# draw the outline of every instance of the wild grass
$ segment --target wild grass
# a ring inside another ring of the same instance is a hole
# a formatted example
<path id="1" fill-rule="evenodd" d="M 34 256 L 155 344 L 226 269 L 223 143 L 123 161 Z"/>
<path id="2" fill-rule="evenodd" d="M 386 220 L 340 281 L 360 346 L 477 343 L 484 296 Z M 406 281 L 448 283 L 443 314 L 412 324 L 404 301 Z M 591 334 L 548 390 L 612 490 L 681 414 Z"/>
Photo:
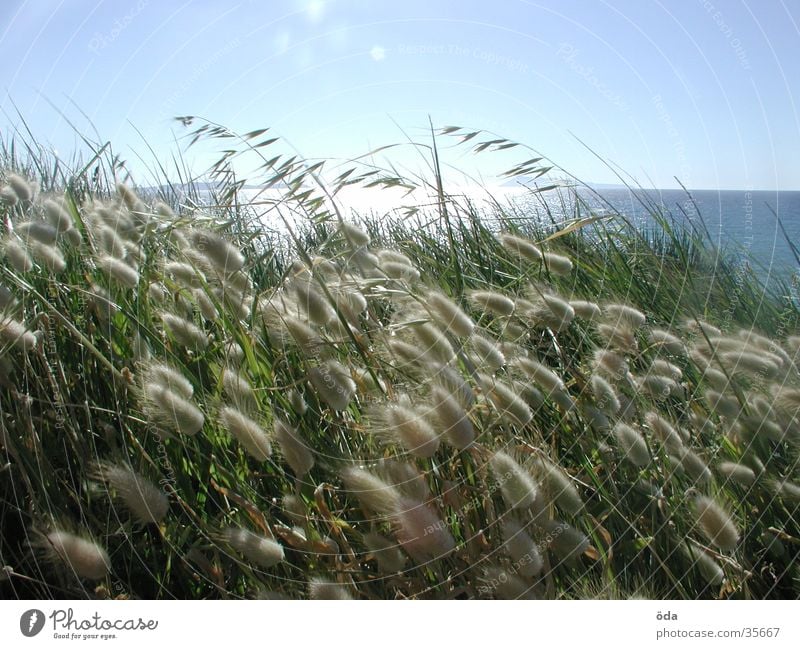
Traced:
<path id="1" fill-rule="evenodd" d="M 278 145 L 261 130 L 241 136 L 205 122 L 191 133 L 194 140 L 225 142 L 208 193 L 176 163 L 180 181 L 136 190 L 109 145 L 90 142 L 88 161 L 65 163 L 22 135 L 3 143 L 0 204 L 4 225 L 0 277 L 0 466 L 2 594 L 14 598 L 588 598 L 796 598 L 800 592 L 798 307 L 787 284 L 767 293 L 753 271 L 718 253 L 701 226 L 687 225 L 652 206 L 650 229 L 642 231 L 620 214 L 595 216 L 569 187 L 534 192 L 574 194 L 540 221 L 495 203 L 491 215 L 448 193 L 436 148 L 442 138 L 455 137 L 481 152 L 519 146 L 449 126 L 419 149 L 430 159 L 430 178 L 410 178 L 357 162 L 323 182 L 323 164 L 264 152 Z M 430 189 L 434 206 L 356 222 L 342 217 L 334 197 L 346 185 Z M 248 154 L 261 160 L 260 187 L 280 190 L 253 198 L 232 171 L 231 159 Z M 545 173 L 541 160 L 534 157 L 510 169 L 508 177 Z"/>

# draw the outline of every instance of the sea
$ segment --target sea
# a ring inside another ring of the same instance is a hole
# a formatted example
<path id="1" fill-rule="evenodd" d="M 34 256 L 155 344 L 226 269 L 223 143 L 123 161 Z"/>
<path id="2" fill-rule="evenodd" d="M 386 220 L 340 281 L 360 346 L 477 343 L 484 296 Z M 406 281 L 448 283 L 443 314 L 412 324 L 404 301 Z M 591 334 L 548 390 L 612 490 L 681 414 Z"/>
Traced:
<path id="1" fill-rule="evenodd" d="M 796 246 L 800 257 L 800 191 L 643 189 L 631 189 L 620 187 L 595 186 L 576 190 L 578 197 L 591 214 L 610 217 L 620 213 L 642 230 L 657 227 L 652 212 L 654 207 L 662 214 L 671 216 L 675 223 L 702 228 L 719 252 L 734 263 L 749 264 L 767 287 L 776 288 L 779 283 L 800 275 L 800 265 L 791 245 Z M 557 218 L 564 219 L 577 215 L 574 193 L 563 189 L 536 193 L 526 187 L 465 187 L 449 192 L 457 202 L 469 203 L 490 221 L 497 214 L 496 206 L 501 206 L 505 214 L 515 214 L 521 219 L 538 219 L 550 224 L 547 209 Z M 353 187 L 336 196 L 343 215 L 357 221 L 390 217 L 403 219 L 411 207 L 419 208 L 421 214 L 436 212 L 436 197 L 424 192 L 408 194 L 394 190 Z M 283 224 L 272 215 L 264 218 L 264 224 L 271 222 L 279 230 Z M 585 208 L 580 214 L 587 215 Z"/>

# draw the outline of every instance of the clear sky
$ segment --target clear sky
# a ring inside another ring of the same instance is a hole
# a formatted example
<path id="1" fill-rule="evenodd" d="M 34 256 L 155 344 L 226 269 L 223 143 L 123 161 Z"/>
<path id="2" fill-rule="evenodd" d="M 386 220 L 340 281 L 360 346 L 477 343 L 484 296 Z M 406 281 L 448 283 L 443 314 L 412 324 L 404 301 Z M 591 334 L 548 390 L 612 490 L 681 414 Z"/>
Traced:
<path id="1" fill-rule="evenodd" d="M 0 5 L 0 129 L 5 138 L 18 125 L 17 108 L 37 138 L 66 156 L 80 144 L 58 111 L 88 133 L 84 111 L 104 140 L 109 138 L 136 169 L 136 154 L 149 158 L 137 128 L 160 157 L 166 158 L 183 132 L 172 116 L 196 114 L 243 132 L 269 126 L 307 157 L 351 157 L 375 147 L 404 140 L 401 127 L 413 137 L 421 137 L 429 115 L 436 126 L 455 124 L 484 129 L 528 144 L 585 181 L 616 182 L 613 174 L 578 141 L 648 186 L 675 187 L 674 175 L 691 188 L 800 189 L 800 4 L 795 0 L 541 0 L 335 0 L 191 1 L 153 0 L 1 0 Z"/>

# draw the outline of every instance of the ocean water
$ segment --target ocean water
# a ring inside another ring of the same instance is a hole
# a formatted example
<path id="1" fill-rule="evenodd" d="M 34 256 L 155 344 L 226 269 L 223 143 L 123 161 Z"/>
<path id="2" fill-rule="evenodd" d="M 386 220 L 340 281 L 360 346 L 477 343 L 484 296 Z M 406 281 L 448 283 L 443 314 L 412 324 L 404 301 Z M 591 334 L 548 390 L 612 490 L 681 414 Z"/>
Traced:
<path id="1" fill-rule="evenodd" d="M 663 214 L 672 214 L 678 223 L 704 225 L 717 248 L 728 258 L 732 256 L 737 263 L 749 263 L 766 285 L 774 285 L 776 279 L 789 279 L 800 270 L 787 239 L 800 248 L 800 191 L 691 190 L 688 194 L 682 190 L 637 190 L 635 194 L 626 188 L 579 190 L 579 195 L 592 209 L 601 213 L 612 210 L 623 214 L 643 230 L 656 225 L 647 204 L 656 205 Z M 569 191 L 559 190 L 535 195 L 523 188 L 496 187 L 490 188 L 467 187 L 453 193 L 468 200 L 491 219 L 495 201 L 512 207 L 511 211 L 525 219 L 547 219 L 544 200 L 557 218 L 567 218 L 574 213 Z M 336 197 L 344 215 L 357 219 L 383 218 L 388 215 L 399 217 L 403 214 L 403 207 L 418 206 L 424 212 L 435 212 L 436 197 L 424 192 L 410 193 L 352 187 Z M 284 229 L 283 222 L 272 212 L 263 214 L 263 224 L 278 231 Z M 780 229 L 778 218 L 786 232 L 786 236 Z"/>
<path id="2" fill-rule="evenodd" d="M 800 248 L 800 191 L 772 191 L 696 190 L 690 192 L 691 198 L 682 190 L 647 191 L 647 198 L 674 216 L 678 222 L 704 224 L 716 246 L 730 254 L 737 254 L 743 259 L 747 256 L 762 277 L 787 276 L 800 270 L 788 242 L 790 241 Z M 607 189 L 598 191 L 601 197 L 617 210 L 626 215 L 641 227 L 646 228 L 654 222 L 651 215 L 628 189 Z M 603 207 L 603 201 L 583 195 L 598 207 Z M 781 230 L 778 220 L 782 223 L 785 233 Z"/>

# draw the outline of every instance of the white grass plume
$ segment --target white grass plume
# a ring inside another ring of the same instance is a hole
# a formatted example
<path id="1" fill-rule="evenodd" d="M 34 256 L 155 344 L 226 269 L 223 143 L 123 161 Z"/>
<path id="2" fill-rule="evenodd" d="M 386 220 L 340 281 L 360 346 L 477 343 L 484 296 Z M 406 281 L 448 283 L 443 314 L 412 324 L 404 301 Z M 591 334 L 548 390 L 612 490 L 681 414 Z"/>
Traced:
<path id="1" fill-rule="evenodd" d="M 219 234 L 205 230 L 193 230 L 190 234 L 190 238 L 195 250 L 205 256 L 218 272 L 224 277 L 239 271 L 244 266 L 245 260 L 241 252 L 232 244 Z"/>
<path id="2" fill-rule="evenodd" d="M 538 487 L 534 479 L 527 470 L 508 454 L 502 451 L 496 451 L 489 461 L 496 481 L 499 486 L 504 501 L 510 509 L 524 509 L 530 507 L 536 499 Z"/>
<path id="3" fill-rule="evenodd" d="M 33 269 L 33 262 L 26 247 L 18 238 L 9 235 L 3 240 L 2 247 L 2 251 L 4 256 L 11 265 L 17 272 L 26 273 Z"/>
<path id="4" fill-rule="evenodd" d="M 250 383 L 245 376 L 230 368 L 226 368 L 222 370 L 222 385 L 226 395 L 230 399 L 231 403 L 244 412 L 252 413 L 258 411 L 258 403 L 253 389 Z"/>
<path id="5" fill-rule="evenodd" d="M 209 342 L 209 338 L 205 331 L 193 323 L 172 313 L 166 312 L 161 312 L 161 317 L 164 327 L 172 338 L 181 345 L 189 349 L 202 350 L 207 349 Z"/>
<path id="6" fill-rule="evenodd" d="M 451 345 L 444 334 L 433 323 L 423 323 L 418 325 L 413 326 L 412 330 L 420 345 L 420 349 L 427 361 L 432 362 L 447 363 L 454 358 L 455 353 Z"/>
<path id="7" fill-rule="evenodd" d="M 112 566 L 107 551 L 97 543 L 86 538 L 62 530 L 54 529 L 41 535 L 36 545 L 44 552 L 47 559 L 55 563 L 62 563 L 82 579 L 99 580 L 107 576 Z"/>
<path id="8" fill-rule="evenodd" d="M 270 568 L 284 560 L 284 554 L 283 547 L 274 540 L 261 536 L 243 528 L 229 527 L 222 531 L 222 539 L 235 550 L 244 556 L 248 561 L 257 565 L 262 568 Z"/>
<path id="9" fill-rule="evenodd" d="M 594 302 L 579 300 L 573 300 L 568 303 L 572 308 L 576 316 L 587 321 L 597 320 L 602 316 L 602 312 L 599 306 Z"/>
<path id="10" fill-rule="evenodd" d="M 534 263 L 538 263 L 542 261 L 543 257 L 542 251 L 527 239 L 506 233 L 499 235 L 500 242 L 506 249 L 522 258 L 528 262 Z"/>
<path id="11" fill-rule="evenodd" d="M 8 318 L 0 319 L 0 339 L 5 343 L 10 344 L 23 351 L 30 351 L 35 348 L 38 341 L 36 335 L 27 329 L 24 324 L 13 319 Z"/>
<path id="12" fill-rule="evenodd" d="M 296 429 L 277 417 L 274 422 L 274 426 L 273 430 L 275 439 L 278 443 L 285 461 L 289 464 L 296 477 L 300 478 L 307 474 L 313 467 L 315 463 L 314 455 L 305 441 Z"/>
<path id="13" fill-rule="evenodd" d="M 515 304 L 512 299 L 498 292 L 482 290 L 474 290 L 469 293 L 468 297 L 470 301 L 475 307 L 483 312 L 488 312 L 494 315 L 501 316 L 509 316 L 514 312 Z"/>
<path id="14" fill-rule="evenodd" d="M 484 336 L 475 333 L 470 340 L 473 351 L 473 356 L 478 365 L 492 372 L 500 370 L 505 364 L 505 358 L 499 347 L 495 342 Z"/>
<path id="15" fill-rule="evenodd" d="M 522 575 L 526 577 L 536 577 L 541 573 L 544 567 L 544 563 L 536 543 L 520 524 L 516 520 L 506 517 L 501 524 L 502 535 L 504 543 L 503 548 L 513 560 L 515 569 Z"/>
<path id="16" fill-rule="evenodd" d="M 538 361 L 524 357 L 519 357 L 514 361 L 526 375 L 536 383 L 542 390 L 547 395 L 557 392 L 562 392 L 566 389 L 563 380 L 551 369 Z"/>
<path id="17" fill-rule="evenodd" d="M 478 380 L 485 394 L 499 412 L 500 416 L 512 424 L 521 427 L 529 423 L 533 418 L 533 414 L 525 401 L 508 385 L 485 374 L 478 374 Z"/>
<path id="18" fill-rule="evenodd" d="M 430 407 L 433 418 L 440 428 L 448 442 L 456 448 L 461 450 L 471 445 L 475 438 L 475 432 L 472 423 L 463 407 L 456 397 L 443 385 L 434 385 L 431 391 Z"/>
<path id="19" fill-rule="evenodd" d="M 157 382 L 145 383 L 143 391 L 143 409 L 150 420 L 160 429 L 167 432 L 177 432 L 187 435 L 196 435 L 204 425 L 204 415 L 192 402 Z"/>
<path id="20" fill-rule="evenodd" d="M 397 512 L 400 505 L 401 495 L 397 488 L 387 483 L 383 480 L 365 469 L 354 467 L 349 467 L 342 472 L 341 476 L 347 490 L 358 499 L 362 506 L 370 512 L 386 516 L 390 516 Z"/>
<path id="21" fill-rule="evenodd" d="M 589 383 L 597 405 L 597 407 L 608 414 L 616 414 L 620 409 L 621 405 L 616 392 L 612 385 L 604 378 L 599 373 L 591 376 Z"/>
<path id="22" fill-rule="evenodd" d="M 729 513 L 724 510 L 717 502 L 704 495 L 697 495 L 693 500 L 692 506 L 698 525 L 712 545 L 724 551 L 732 551 L 739 542 L 740 534 Z"/>
<path id="23" fill-rule="evenodd" d="M 400 446 L 412 455 L 422 458 L 430 458 L 438 450 L 440 442 L 440 435 L 427 419 L 421 408 L 414 408 L 409 399 L 399 399 L 398 402 L 374 407 L 372 411 L 372 432 L 382 438 Z"/>
<path id="24" fill-rule="evenodd" d="M 567 256 L 549 252 L 545 252 L 543 255 L 543 260 L 546 267 L 551 274 L 561 276 L 569 275 L 573 268 L 573 263 Z"/>
<path id="25" fill-rule="evenodd" d="M 579 515 L 583 508 L 583 502 L 572 480 L 560 466 L 543 457 L 537 457 L 532 461 L 533 472 L 538 481 L 542 485 L 550 499 L 555 501 L 560 510 L 573 516 Z"/>
<path id="26" fill-rule="evenodd" d="M 269 437 L 265 430 L 255 421 L 234 407 L 225 406 L 219 409 L 219 420 L 221 425 L 235 438 L 254 459 L 261 462 L 267 461 L 271 454 L 271 447 Z"/>
<path id="27" fill-rule="evenodd" d="M 606 319 L 614 326 L 624 325 L 633 329 L 637 329 L 645 324 L 646 320 L 645 314 L 633 307 L 622 304 L 610 304 L 605 307 L 604 312 Z"/>
<path id="28" fill-rule="evenodd" d="M 108 483 L 138 520 L 145 523 L 159 523 L 166 517 L 169 507 L 169 502 L 162 490 L 128 466 L 123 464 L 101 463 L 95 468 L 94 475 L 98 478 Z"/>
<path id="29" fill-rule="evenodd" d="M 139 279 L 139 273 L 124 261 L 107 254 L 103 254 L 96 259 L 96 263 L 99 269 L 109 277 L 124 287 L 132 289 L 138 285 Z"/>
<path id="30" fill-rule="evenodd" d="M 619 448 L 625 456 L 626 459 L 635 466 L 640 467 L 648 465 L 651 459 L 647 445 L 641 434 L 634 428 L 622 422 L 618 422 L 613 429 L 613 433 Z"/>
<path id="31" fill-rule="evenodd" d="M 349 370 L 337 361 L 331 359 L 325 362 L 318 367 L 312 367 L 309 371 L 309 379 L 323 401 L 336 411 L 346 410 L 356 392 L 356 385 L 351 376 Z"/>

